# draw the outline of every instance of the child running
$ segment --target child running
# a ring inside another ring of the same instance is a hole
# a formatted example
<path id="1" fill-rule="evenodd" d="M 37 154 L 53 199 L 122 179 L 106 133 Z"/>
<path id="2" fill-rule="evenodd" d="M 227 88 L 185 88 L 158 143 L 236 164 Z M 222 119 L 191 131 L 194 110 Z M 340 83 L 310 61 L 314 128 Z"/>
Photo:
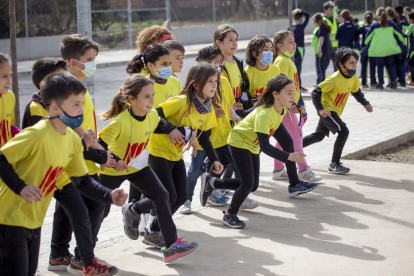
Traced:
<path id="1" fill-rule="evenodd" d="M 243 65 L 243 61 L 239 59 L 235 56 L 237 50 L 238 44 L 238 34 L 236 30 L 232 26 L 228 25 L 219 25 L 216 29 L 213 35 L 213 47 L 217 47 L 221 50 L 224 57 L 224 67 L 221 74 L 228 79 L 232 88 L 234 96 L 237 102 L 242 102 L 246 110 L 252 106 L 249 90 L 249 81 L 244 70 Z"/>
<path id="2" fill-rule="evenodd" d="M 177 231 L 172 218 L 168 193 L 155 174 L 147 164 L 148 158 L 147 144 L 152 133 L 165 133 L 177 130 L 165 120 L 160 120 L 157 111 L 152 109 L 154 102 L 154 88 L 153 81 L 140 74 L 133 74 L 124 82 L 122 91 L 113 98 L 111 109 L 101 116 L 103 120 L 112 119 L 111 123 L 100 132 L 98 141 L 103 147 L 114 151 L 116 157 L 117 161 L 115 168 L 107 168 L 100 176 L 101 185 L 111 188 L 117 188 L 127 179 L 134 187 L 147 196 L 140 201 L 127 203 L 122 209 L 125 233 L 131 240 L 137 240 L 139 236 L 138 227 L 141 214 L 150 211 L 155 205 L 155 208 L 164 242 L 164 246 L 161 250 L 164 256 L 164 262 L 168 263 L 178 258 L 189 254 L 197 248 L 199 242 L 185 242 L 177 238 Z M 148 231 L 143 238 L 148 239 Z"/>
<path id="3" fill-rule="evenodd" d="M 292 197 L 312 191 L 317 185 L 301 181 L 298 178 L 295 162 L 303 162 L 305 154 L 294 152 L 293 142 L 285 127 L 281 123 L 287 111 L 294 103 L 295 86 L 289 78 L 283 75 L 279 75 L 272 78 L 268 83 L 264 93 L 255 105 L 256 108 L 245 118 L 233 128 L 228 139 L 231 154 L 240 175 L 240 180 L 236 179 L 218 179 L 205 173 L 203 174 L 200 195 L 201 206 L 205 206 L 208 196 L 212 193 L 214 189 L 230 189 L 235 191 L 230 205 L 227 211 L 225 211 L 222 223 L 232 228 L 242 228 L 247 225 L 238 218 L 237 214 L 242 203 L 249 193 L 256 191 L 259 185 L 260 165 L 260 153 L 261 151 L 273 158 L 279 159 L 286 163 L 290 184 L 288 189 L 289 195 Z M 270 145 L 269 140 L 272 135 L 281 143 L 285 151 L 280 150 Z"/>
<path id="4" fill-rule="evenodd" d="M 317 84 L 325 80 L 326 74 L 326 70 L 329 64 L 329 57 L 328 53 L 329 49 L 328 45 L 329 43 L 329 35 L 331 31 L 331 27 L 327 25 L 323 19 L 322 14 L 316 13 L 313 17 L 313 22 L 315 29 L 313 33 L 312 43 L 312 47 L 314 51 L 315 55 L 315 64 L 317 75 Z"/>
<path id="5" fill-rule="evenodd" d="M 338 71 L 321 83 L 318 86 L 312 93 L 312 100 L 320 118 L 315 133 L 306 136 L 303 141 L 303 146 L 305 147 L 323 140 L 325 136 L 329 136 L 329 131 L 334 134 L 338 133 L 334 146 L 332 160 L 327 172 L 335 174 L 348 173 L 350 169 L 343 166 L 340 161 L 341 155 L 349 134 L 349 131 L 346 125 L 340 118 L 347 102 L 349 95 L 352 94 L 358 102 L 363 105 L 367 112 L 372 112 L 373 108 L 365 98 L 360 88 L 361 84 L 356 74 L 357 63 L 358 59 L 358 54 L 352 49 L 343 47 L 339 49 L 336 55 L 336 59 Z"/>
<path id="6" fill-rule="evenodd" d="M 56 184 L 61 174 L 66 172 L 76 187 L 84 194 L 98 201 L 115 204 L 121 207 L 126 201 L 128 195 L 120 189 L 111 191 L 101 185 L 89 176 L 84 160 L 82 143 L 78 136 L 71 128 L 78 126 L 82 123 L 83 115 L 83 106 L 86 90 L 83 84 L 73 76 L 66 73 L 56 73 L 47 77 L 41 85 L 41 96 L 48 110 L 48 120 L 43 120 L 32 127 L 27 128 L 1 148 L 0 157 L 0 175 L 2 182 L 0 186 L 0 245 L 0 274 L 18 276 L 35 275 L 39 256 L 41 229 L 49 204 L 54 193 Z M 81 275 L 115 275 L 116 271 L 109 271 L 108 267 L 100 266 L 94 258 L 90 264 L 86 264 Z"/>
<path id="7" fill-rule="evenodd" d="M 1 100 L 0 109 L 0 147 L 4 145 L 18 133 L 21 131 L 14 125 L 15 121 L 14 109 L 16 104 L 15 97 L 14 93 L 8 90 L 12 83 L 12 70 L 10 61 L 8 57 L 4 54 L 0 52 L 0 102 Z"/>
<path id="8" fill-rule="evenodd" d="M 289 58 L 293 57 L 296 51 L 296 45 L 293 34 L 288 31 L 280 31 L 275 34 L 273 40 L 276 58 L 274 64 L 280 69 L 280 73 L 285 75 L 293 81 L 295 87 L 294 96 L 294 100 L 301 108 L 305 113 L 305 108 L 303 99 L 301 95 L 296 66 Z M 302 114 L 301 122 L 300 125 L 296 114 L 300 112 L 295 104 L 291 109 L 287 110 L 286 114 L 283 118 L 282 123 L 293 140 L 295 152 L 299 152 L 303 153 L 303 135 L 302 128 L 307 118 L 305 114 Z M 299 170 L 299 179 L 308 182 L 316 182 L 322 180 L 322 178 L 314 173 L 307 164 L 304 157 L 302 162 L 298 164 Z M 274 159 L 274 170 L 272 179 L 277 180 L 287 180 L 289 179 L 287 171 L 284 168 L 284 162 L 278 159 Z M 284 150 L 277 141 L 276 146 L 279 150 Z"/>

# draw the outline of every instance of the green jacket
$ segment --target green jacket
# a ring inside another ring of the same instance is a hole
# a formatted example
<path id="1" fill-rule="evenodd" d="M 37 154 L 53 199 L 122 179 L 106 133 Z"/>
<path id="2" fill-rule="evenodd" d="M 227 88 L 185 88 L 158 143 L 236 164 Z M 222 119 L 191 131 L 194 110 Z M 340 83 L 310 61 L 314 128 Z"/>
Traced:
<path id="1" fill-rule="evenodd" d="M 366 46 L 361 54 L 369 57 L 383 57 L 395 55 L 399 54 L 402 52 L 401 48 L 403 40 L 403 35 L 402 30 L 394 22 L 389 20 L 388 22 L 388 26 L 383 28 L 380 26 L 379 21 L 374 22 L 366 35 L 365 42 Z"/>

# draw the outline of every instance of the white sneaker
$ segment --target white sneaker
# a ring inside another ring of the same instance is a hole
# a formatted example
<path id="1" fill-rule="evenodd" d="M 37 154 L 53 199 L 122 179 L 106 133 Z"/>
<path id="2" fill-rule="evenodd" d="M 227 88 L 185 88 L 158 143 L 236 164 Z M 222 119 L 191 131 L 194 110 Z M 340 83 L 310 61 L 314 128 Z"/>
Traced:
<path id="1" fill-rule="evenodd" d="M 192 214 L 191 206 L 191 202 L 192 201 L 188 200 L 180 207 L 179 212 L 181 214 Z"/>
<path id="2" fill-rule="evenodd" d="M 275 180 L 288 180 L 288 175 L 286 170 L 285 168 L 279 171 L 273 171 L 273 174 L 272 179 Z"/>
<path id="3" fill-rule="evenodd" d="M 244 209 L 245 210 L 249 209 L 253 209 L 257 208 L 260 204 L 257 200 L 253 200 L 247 197 L 240 207 L 240 209 Z"/>
<path id="4" fill-rule="evenodd" d="M 298 172 L 298 176 L 301 181 L 303 181 L 312 183 L 317 182 L 322 180 L 322 177 L 318 175 L 317 175 L 311 170 L 309 166 L 304 170 Z"/>

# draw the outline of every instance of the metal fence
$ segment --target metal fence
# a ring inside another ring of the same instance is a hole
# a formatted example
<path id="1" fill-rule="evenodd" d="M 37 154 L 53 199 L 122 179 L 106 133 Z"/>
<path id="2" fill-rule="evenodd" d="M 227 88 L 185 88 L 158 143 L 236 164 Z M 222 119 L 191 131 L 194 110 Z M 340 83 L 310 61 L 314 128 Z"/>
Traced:
<path id="1" fill-rule="evenodd" d="M 107 48 L 133 48 L 136 35 L 141 29 L 156 24 L 162 25 L 166 21 L 168 26 L 174 28 L 193 25 L 208 24 L 219 24 L 246 21 L 253 21 L 272 20 L 288 17 L 288 0 L 156 0 L 92 0 L 92 18 L 93 38 Z M 76 0 L 16 0 L 17 37 L 26 37 L 45 36 L 75 33 L 77 29 Z M 351 13 L 361 20 L 363 13 L 367 10 L 375 11 L 376 5 L 391 6 L 398 4 L 405 6 L 413 5 L 413 0 L 361 0 L 345 1 L 339 0 L 338 7 L 349 9 Z M 293 0 L 293 8 L 301 8 L 312 14 L 323 11 L 322 7 L 325 0 Z M 2 0 L 0 4 L 0 40 L 9 38 L 8 25 L 8 1 Z"/>

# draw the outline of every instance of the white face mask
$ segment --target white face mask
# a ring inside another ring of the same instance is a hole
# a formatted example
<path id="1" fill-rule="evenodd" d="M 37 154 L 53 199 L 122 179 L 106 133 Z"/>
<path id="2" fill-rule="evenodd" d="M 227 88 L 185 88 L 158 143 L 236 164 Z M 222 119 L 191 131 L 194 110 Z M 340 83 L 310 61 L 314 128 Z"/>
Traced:
<path id="1" fill-rule="evenodd" d="M 76 67 L 79 70 L 87 77 L 91 77 L 95 73 L 97 68 L 96 63 L 95 61 L 87 62 L 88 63 L 83 63 L 77 60 L 76 61 L 84 65 L 85 67 L 86 68 L 82 70 Z"/>

